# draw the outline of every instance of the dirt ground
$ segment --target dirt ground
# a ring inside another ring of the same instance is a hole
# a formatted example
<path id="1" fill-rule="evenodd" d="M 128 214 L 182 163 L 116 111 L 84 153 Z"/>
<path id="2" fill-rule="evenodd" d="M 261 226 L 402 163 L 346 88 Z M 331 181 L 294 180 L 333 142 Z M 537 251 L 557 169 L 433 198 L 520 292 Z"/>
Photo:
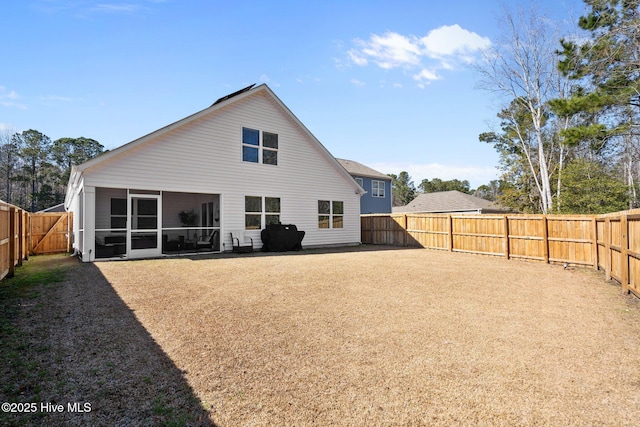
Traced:
<path id="1" fill-rule="evenodd" d="M 593 271 L 482 256 L 417 249 L 366 247 L 356 250 L 202 259 L 173 259 L 95 264 L 102 274 L 171 361 L 178 368 L 215 423 L 222 426 L 259 425 L 638 425 L 640 418 L 640 312 L 637 301 Z"/>
<path id="2" fill-rule="evenodd" d="M 56 401 L 80 400 L 92 402 L 91 414 L 47 415 L 46 425 L 94 425 L 341 426 L 454 425 L 637 426 L 640 419 L 640 302 L 592 270 L 517 261 L 485 256 L 425 250 L 365 246 L 351 249 L 280 254 L 253 254 L 85 264 L 74 263 L 66 280 L 47 293 L 48 308 L 44 313 L 32 308 L 36 321 L 51 319 L 47 334 L 56 367 L 41 398 Z"/>

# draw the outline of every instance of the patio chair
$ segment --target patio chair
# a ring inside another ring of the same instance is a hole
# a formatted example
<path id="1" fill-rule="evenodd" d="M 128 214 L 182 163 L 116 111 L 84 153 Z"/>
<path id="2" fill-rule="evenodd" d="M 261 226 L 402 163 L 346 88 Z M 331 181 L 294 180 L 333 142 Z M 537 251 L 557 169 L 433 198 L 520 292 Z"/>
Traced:
<path id="1" fill-rule="evenodd" d="M 232 251 L 235 253 L 246 253 L 253 252 L 253 241 L 251 237 L 246 237 L 242 231 L 234 231 L 230 232 L 232 243 Z M 249 242 L 246 242 L 248 238 Z"/>
<path id="2" fill-rule="evenodd" d="M 196 244 L 196 250 L 204 249 L 208 249 L 213 250 L 216 245 L 216 238 L 218 234 L 218 230 L 213 230 L 206 239 L 204 239 L 196 241 L 195 246 Z"/>

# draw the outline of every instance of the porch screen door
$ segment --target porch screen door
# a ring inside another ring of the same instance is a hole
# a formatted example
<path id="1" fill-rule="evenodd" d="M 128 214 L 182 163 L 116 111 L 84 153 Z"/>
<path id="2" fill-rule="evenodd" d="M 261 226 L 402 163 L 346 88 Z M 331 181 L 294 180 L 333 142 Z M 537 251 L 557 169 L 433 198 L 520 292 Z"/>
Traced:
<path id="1" fill-rule="evenodd" d="M 129 219 L 128 223 L 131 225 L 128 231 L 128 251 L 129 257 L 134 258 L 157 256 L 161 254 L 161 195 L 145 195 L 129 194 Z"/>

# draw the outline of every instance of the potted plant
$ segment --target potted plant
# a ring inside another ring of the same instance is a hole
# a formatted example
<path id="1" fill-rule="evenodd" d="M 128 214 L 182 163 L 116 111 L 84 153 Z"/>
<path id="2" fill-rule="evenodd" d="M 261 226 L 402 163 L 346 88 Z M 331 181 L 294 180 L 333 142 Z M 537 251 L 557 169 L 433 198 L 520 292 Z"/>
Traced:
<path id="1" fill-rule="evenodd" d="M 180 211 L 178 215 L 179 215 L 180 221 L 183 226 L 196 226 L 197 216 L 196 212 L 192 209 L 189 211 Z"/>

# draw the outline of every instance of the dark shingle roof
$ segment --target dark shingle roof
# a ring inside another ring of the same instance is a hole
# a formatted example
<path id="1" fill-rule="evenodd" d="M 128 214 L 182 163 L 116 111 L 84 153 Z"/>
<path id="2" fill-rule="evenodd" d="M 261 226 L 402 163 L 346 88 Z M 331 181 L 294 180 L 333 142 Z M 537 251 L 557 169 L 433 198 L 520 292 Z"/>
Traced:
<path id="1" fill-rule="evenodd" d="M 392 179 L 388 176 L 369 167 L 357 162 L 351 160 L 341 159 L 335 159 L 353 176 L 357 176 L 388 180 Z"/>
<path id="2" fill-rule="evenodd" d="M 419 194 L 412 202 L 405 206 L 392 208 L 394 212 L 416 212 L 435 213 L 458 212 L 469 212 L 476 211 L 484 213 L 506 213 L 507 211 L 494 203 L 477 197 L 454 190 L 455 191 L 449 191 Z"/>

